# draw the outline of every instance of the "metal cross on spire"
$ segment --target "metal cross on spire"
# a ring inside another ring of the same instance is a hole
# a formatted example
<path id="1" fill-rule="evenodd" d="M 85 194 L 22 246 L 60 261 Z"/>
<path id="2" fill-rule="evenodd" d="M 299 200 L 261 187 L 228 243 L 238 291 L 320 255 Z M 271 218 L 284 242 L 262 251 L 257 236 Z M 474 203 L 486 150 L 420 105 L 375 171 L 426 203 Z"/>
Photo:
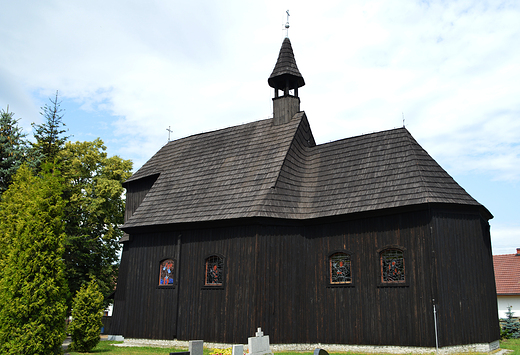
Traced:
<path id="1" fill-rule="evenodd" d="M 173 131 L 169 128 L 172 126 L 170 126 L 166 129 L 168 132 L 168 142 L 170 142 L 170 135 Z"/>
<path id="2" fill-rule="evenodd" d="M 286 32 L 286 36 L 288 39 L 289 35 L 288 37 L 288 31 L 290 26 L 289 25 L 289 19 L 290 13 L 289 15 L 289 10 L 286 11 L 287 17 L 287 21 L 285 25 Z"/>

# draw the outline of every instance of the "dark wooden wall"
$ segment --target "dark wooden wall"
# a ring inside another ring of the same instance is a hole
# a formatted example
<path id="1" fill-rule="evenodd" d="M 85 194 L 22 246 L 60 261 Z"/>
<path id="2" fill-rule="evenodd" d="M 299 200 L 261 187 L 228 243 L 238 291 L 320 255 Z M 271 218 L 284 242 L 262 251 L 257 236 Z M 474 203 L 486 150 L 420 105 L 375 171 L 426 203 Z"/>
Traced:
<path id="1" fill-rule="evenodd" d="M 311 343 L 385 345 L 435 346 L 435 337 L 432 299 L 436 299 L 439 317 L 440 346 L 488 342 L 499 339 L 492 264 L 488 229 L 478 214 L 458 214 L 424 210 L 414 212 L 314 225 L 253 225 L 204 228 L 148 234 L 132 234 L 124 249 L 115 299 L 113 332 L 130 338 L 189 339 L 243 344 L 260 326 L 270 337 L 271 343 Z M 406 287 L 380 287 L 379 249 L 397 245 L 405 250 Z M 329 287 L 327 259 L 332 252 L 342 250 L 352 253 L 353 286 L 349 287 Z M 204 260 L 210 253 L 224 256 L 225 278 L 221 289 L 204 288 Z M 177 287 L 168 289 L 157 288 L 159 262 L 166 257 L 174 258 L 180 273 Z M 180 262 L 176 256 L 178 235 L 181 235 Z"/>
<path id="2" fill-rule="evenodd" d="M 176 259 L 177 243 L 177 236 L 166 234 L 150 234 L 143 238 L 138 238 L 136 242 L 128 242 L 124 245 L 116 293 L 114 297 L 114 306 L 112 328 L 112 334 L 123 334 L 127 337 L 132 338 L 161 339 L 171 339 L 176 336 L 177 296 L 176 287 L 159 287 L 159 262 L 168 258 Z"/>
<path id="3" fill-rule="evenodd" d="M 438 299 L 439 335 L 441 344 L 463 344 L 479 342 L 489 342 L 499 339 L 498 315 L 489 226 L 488 223 L 475 214 L 437 210 L 433 212 L 432 227 L 432 234 L 433 248 L 435 252 L 435 268 L 436 272 L 433 276 L 437 286 L 435 290 Z"/>
<path id="4" fill-rule="evenodd" d="M 133 214 L 139 206 L 159 176 L 157 174 L 148 177 L 126 183 L 124 187 L 125 187 L 127 191 L 126 198 L 125 221 L 129 219 Z"/>

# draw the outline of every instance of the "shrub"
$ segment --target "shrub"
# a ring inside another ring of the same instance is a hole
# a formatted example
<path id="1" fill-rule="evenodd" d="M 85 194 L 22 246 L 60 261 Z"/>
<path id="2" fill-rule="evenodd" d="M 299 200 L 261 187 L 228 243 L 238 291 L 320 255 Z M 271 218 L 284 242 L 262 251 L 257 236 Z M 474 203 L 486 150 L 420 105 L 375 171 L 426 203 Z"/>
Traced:
<path id="1" fill-rule="evenodd" d="M 506 313 L 507 317 L 503 323 L 501 334 L 502 338 L 506 338 L 507 339 L 511 338 L 515 339 L 520 338 L 520 323 L 519 321 L 514 319 L 513 316 L 514 312 L 511 311 L 512 306 L 508 306 L 508 310 Z"/>
<path id="2" fill-rule="evenodd" d="M 60 178 L 44 171 L 38 176 L 34 176 L 26 166 L 22 166 L 15 176 L 12 184 L 3 195 L 0 204 L 0 354 L 61 354 L 61 345 L 65 335 L 66 294 L 67 290 L 64 273 L 64 264 L 62 259 L 64 238 L 62 219 L 63 203 L 61 196 Z"/>
<path id="3" fill-rule="evenodd" d="M 96 280 L 91 280 L 86 288 L 84 284 L 76 295 L 73 301 L 72 317 L 72 321 L 69 327 L 69 331 L 72 339 L 72 347 L 75 351 L 84 352 L 89 352 L 100 342 L 100 333 L 102 325 L 102 318 L 104 307 L 104 299 Z"/>

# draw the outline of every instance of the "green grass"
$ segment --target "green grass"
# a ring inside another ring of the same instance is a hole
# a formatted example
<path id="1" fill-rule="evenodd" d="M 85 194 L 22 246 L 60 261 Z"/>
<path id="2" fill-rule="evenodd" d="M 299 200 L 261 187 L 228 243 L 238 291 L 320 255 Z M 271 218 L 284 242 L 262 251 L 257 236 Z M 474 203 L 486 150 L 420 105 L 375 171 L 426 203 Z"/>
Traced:
<path id="1" fill-rule="evenodd" d="M 122 343 L 123 342 L 104 341 L 100 341 L 98 345 L 94 348 L 90 354 L 117 355 L 135 355 L 160 354 L 164 354 L 169 355 L 170 352 L 187 351 L 188 349 L 171 348 L 149 347 L 124 347 L 114 346 L 114 344 Z M 70 355 L 86 354 L 72 351 L 67 351 Z M 206 354 L 206 350 L 204 355 L 209 355 L 209 350 Z"/>
<path id="2" fill-rule="evenodd" d="M 158 354 L 169 355 L 170 352 L 187 351 L 187 348 L 170 348 L 148 347 L 118 347 L 113 344 L 123 343 L 121 342 L 101 341 L 95 349 L 90 354 L 117 355 L 139 355 Z M 514 351 L 508 355 L 520 355 L 520 339 L 509 339 L 507 340 L 500 341 L 500 347 L 504 349 L 510 349 Z M 276 352 L 275 355 L 312 355 L 314 352 Z M 210 349 L 204 349 L 204 355 L 210 355 Z M 85 354 L 71 351 L 69 353 L 72 355 Z M 330 353 L 333 355 L 346 355 L 346 353 Z M 363 354 L 347 353 L 349 355 L 365 355 Z M 471 353 L 471 355 L 476 355 L 476 353 Z"/>
<path id="3" fill-rule="evenodd" d="M 117 355 L 129 354 L 130 355 L 164 354 L 169 355 L 170 352 L 188 351 L 188 348 L 176 348 L 172 347 L 168 348 L 160 347 L 123 347 L 113 345 L 115 344 L 120 344 L 124 342 L 108 341 L 100 341 L 98 345 L 89 354 Z M 64 351 L 67 353 L 73 355 L 84 354 L 88 354 L 72 351 Z M 203 355 L 210 355 L 211 351 L 212 350 L 204 348 Z"/>
<path id="4" fill-rule="evenodd" d="M 500 341 L 500 348 L 514 350 L 513 352 L 508 355 L 520 355 L 520 339 L 506 339 Z"/>

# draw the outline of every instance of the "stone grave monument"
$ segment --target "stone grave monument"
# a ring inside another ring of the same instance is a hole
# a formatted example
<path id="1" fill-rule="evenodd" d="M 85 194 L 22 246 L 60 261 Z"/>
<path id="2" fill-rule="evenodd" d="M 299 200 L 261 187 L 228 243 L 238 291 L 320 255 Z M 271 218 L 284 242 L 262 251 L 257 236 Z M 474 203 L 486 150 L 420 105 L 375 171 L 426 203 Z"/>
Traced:
<path id="1" fill-rule="evenodd" d="M 243 348 L 244 350 L 244 346 L 240 344 L 238 345 L 233 345 L 232 350 L 232 355 L 244 355 Z"/>
<path id="2" fill-rule="evenodd" d="M 269 336 L 264 334 L 259 327 L 254 337 L 248 338 L 248 343 L 249 355 L 273 355 L 270 349 Z"/>
<path id="3" fill-rule="evenodd" d="M 203 349 L 204 345 L 203 344 L 203 340 L 191 340 L 193 341 L 189 341 L 189 351 L 190 355 L 203 355 Z"/>

